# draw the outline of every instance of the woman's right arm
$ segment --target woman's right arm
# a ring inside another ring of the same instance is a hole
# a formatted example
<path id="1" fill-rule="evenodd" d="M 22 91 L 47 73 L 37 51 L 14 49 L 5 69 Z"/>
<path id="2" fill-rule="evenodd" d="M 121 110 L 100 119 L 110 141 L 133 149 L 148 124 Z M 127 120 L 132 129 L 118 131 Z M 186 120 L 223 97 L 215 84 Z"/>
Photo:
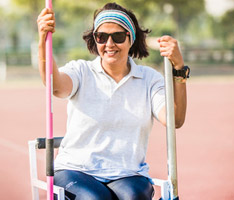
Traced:
<path id="1" fill-rule="evenodd" d="M 42 11 L 38 17 L 37 21 L 39 36 L 39 42 L 38 51 L 39 59 L 38 57 L 40 75 L 44 85 L 46 85 L 46 49 L 45 44 L 47 33 L 50 32 L 54 33 L 55 31 L 55 19 L 53 10 L 46 8 L 42 10 Z M 68 96 L 71 92 L 73 87 L 71 78 L 67 75 L 65 73 L 59 72 L 58 68 L 54 59 L 53 60 L 53 93 L 55 96 L 63 98 Z"/>

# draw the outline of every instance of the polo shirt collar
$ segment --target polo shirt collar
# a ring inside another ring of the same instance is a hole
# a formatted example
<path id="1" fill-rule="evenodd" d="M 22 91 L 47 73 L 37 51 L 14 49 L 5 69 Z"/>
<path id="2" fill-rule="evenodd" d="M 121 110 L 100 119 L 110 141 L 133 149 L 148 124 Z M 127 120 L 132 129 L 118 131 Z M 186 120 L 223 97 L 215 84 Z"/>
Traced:
<path id="1" fill-rule="evenodd" d="M 129 57 L 129 61 L 131 66 L 131 70 L 129 74 L 127 75 L 137 78 L 143 78 L 143 72 L 141 71 L 141 67 L 135 64 L 135 63 L 131 57 Z M 93 69 L 97 72 L 99 73 L 104 72 L 105 74 L 104 70 L 101 65 L 101 60 L 100 56 L 97 56 L 97 58 L 93 60 L 92 65 Z"/>
<path id="2" fill-rule="evenodd" d="M 143 78 L 143 73 L 140 66 L 135 64 L 134 60 L 130 57 L 129 56 L 129 61 L 131 66 L 131 70 L 129 74 L 129 75 L 134 77 L 137 78 Z"/>
<path id="3" fill-rule="evenodd" d="M 97 56 L 92 62 L 92 67 L 94 71 L 95 69 L 95 71 L 100 73 L 103 72 L 104 72 L 104 71 L 101 65 L 101 60 L 100 56 Z"/>

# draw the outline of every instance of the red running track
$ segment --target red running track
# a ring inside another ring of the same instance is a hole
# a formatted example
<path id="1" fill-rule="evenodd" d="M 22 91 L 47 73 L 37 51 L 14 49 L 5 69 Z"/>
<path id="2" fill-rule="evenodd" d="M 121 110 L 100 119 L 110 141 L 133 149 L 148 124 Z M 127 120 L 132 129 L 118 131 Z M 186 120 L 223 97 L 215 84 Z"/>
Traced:
<path id="1" fill-rule="evenodd" d="M 234 81 L 228 81 L 192 81 L 188 83 L 188 106 L 186 122 L 181 129 L 177 130 L 177 149 L 178 171 L 179 195 L 182 200 L 234 200 L 234 94 Z M 7 88 L 0 88 L 0 149 L 1 147 L 0 156 L 1 161 L 0 170 L 0 199 L 7 200 L 19 199 L 20 200 L 31 200 L 31 195 L 27 141 L 40 137 L 45 137 L 45 89 L 42 87 Z M 149 147 L 147 158 L 150 165 L 150 172 L 153 177 L 167 179 L 166 135 L 165 128 L 161 126 L 158 122 L 155 122 L 150 139 Z M 54 98 L 54 136 L 63 136 L 65 131 L 66 121 L 66 101 Z M 39 174 L 42 179 L 45 179 L 44 172 L 45 165 L 44 152 L 39 152 Z M 156 188 L 156 200 L 160 196 L 158 192 L 160 188 Z M 41 199 L 45 199 L 45 193 L 41 192 Z"/>

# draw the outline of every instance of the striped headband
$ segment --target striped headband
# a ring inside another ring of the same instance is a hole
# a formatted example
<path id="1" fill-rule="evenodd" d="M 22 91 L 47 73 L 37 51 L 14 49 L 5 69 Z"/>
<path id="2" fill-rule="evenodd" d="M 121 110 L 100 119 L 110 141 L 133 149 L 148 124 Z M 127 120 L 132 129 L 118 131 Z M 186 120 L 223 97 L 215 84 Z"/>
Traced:
<path id="1" fill-rule="evenodd" d="M 130 32 L 130 36 L 131 44 L 132 46 L 136 38 L 136 29 L 133 22 L 129 16 L 124 12 L 117 10 L 105 10 L 101 12 L 97 15 L 97 16 L 94 22 L 94 33 L 98 28 L 98 27 L 104 23 L 111 22 L 115 23 L 121 26 L 125 29 Z"/>

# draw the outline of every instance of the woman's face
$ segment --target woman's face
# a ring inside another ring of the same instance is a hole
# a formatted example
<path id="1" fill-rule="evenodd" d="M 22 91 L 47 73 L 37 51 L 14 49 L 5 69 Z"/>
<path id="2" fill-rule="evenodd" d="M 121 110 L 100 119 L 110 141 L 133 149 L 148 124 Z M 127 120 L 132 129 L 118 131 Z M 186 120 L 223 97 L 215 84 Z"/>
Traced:
<path id="1" fill-rule="evenodd" d="M 123 64 L 127 64 L 128 54 L 130 47 L 131 47 L 130 40 L 129 36 L 127 36 L 125 42 L 121 43 L 116 43 L 113 41 L 111 36 L 110 35 L 106 43 L 104 44 L 95 43 L 97 44 L 98 53 L 102 59 L 102 64 L 107 65 L 119 65 L 123 66 Z M 97 30 L 97 32 L 104 32 L 109 34 L 117 32 L 125 32 L 125 29 L 120 26 L 120 25 L 113 23 L 103 23 Z"/>

